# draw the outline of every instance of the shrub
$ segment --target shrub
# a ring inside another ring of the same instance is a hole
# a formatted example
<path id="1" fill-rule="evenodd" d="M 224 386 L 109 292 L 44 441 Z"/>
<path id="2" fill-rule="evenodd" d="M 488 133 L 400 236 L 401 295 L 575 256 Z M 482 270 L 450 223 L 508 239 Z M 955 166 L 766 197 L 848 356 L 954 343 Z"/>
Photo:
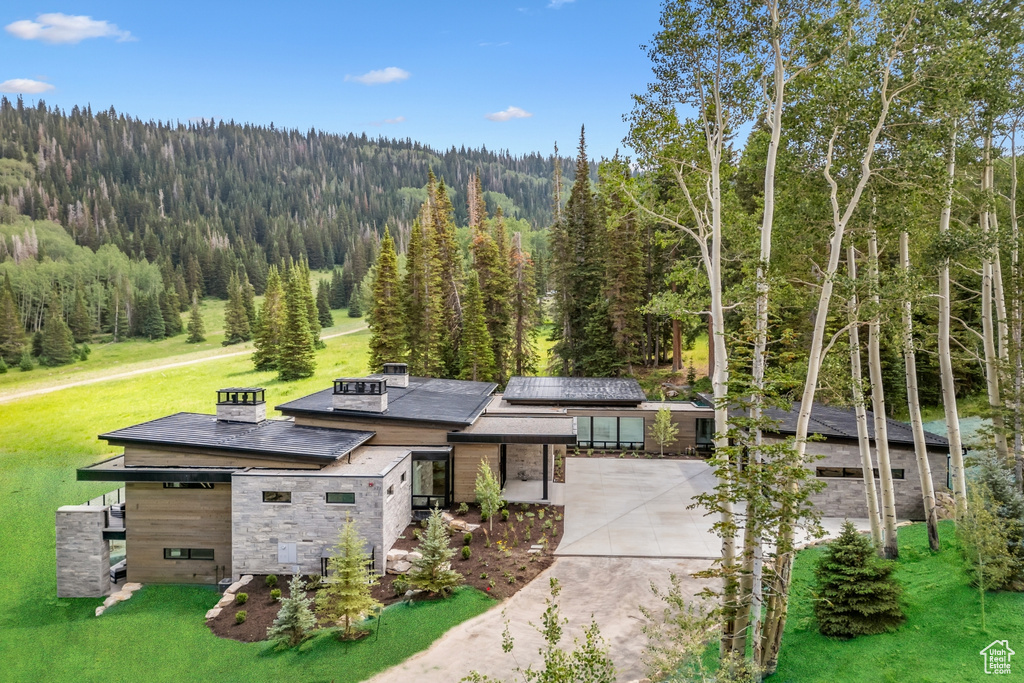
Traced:
<path id="1" fill-rule="evenodd" d="M 472 552 L 470 546 L 463 546 L 461 550 L 461 555 L 463 560 L 470 560 Z"/>
<path id="2" fill-rule="evenodd" d="M 281 589 L 274 588 L 270 592 L 271 598 L 274 602 L 280 600 L 282 592 Z"/>
<path id="3" fill-rule="evenodd" d="M 244 610 L 239 610 L 235 615 L 236 624 L 241 624 L 245 622 L 247 617 L 247 612 Z"/>
<path id="4" fill-rule="evenodd" d="M 471 545 L 473 538 L 472 532 L 466 532 L 463 537 L 463 543 L 465 547 Z"/>
<path id="5" fill-rule="evenodd" d="M 392 587 L 395 596 L 400 596 L 405 594 L 410 588 L 410 584 L 408 578 L 404 575 L 398 575 L 392 582 Z"/>
<path id="6" fill-rule="evenodd" d="M 309 576 L 309 581 L 307 582 L 305 587 L 307 591 L 316 590 L 320 589 L 323 585 L 323 577 L 319 574 L 314 574 Z"/>
<path id="7" fill-rule="evenodd" d="M 845 521 L 841 535 L 826 548 L 815 567 L 816 591 L 815 611 L 821 635 L 847 638 L 895 630 L 905 619 L 900 603 L 901 585 L 892 577 L 896 563 L 878 558 L 870 540 L 856 531 L 852 523 Z"/>
<path id="8" fill-rule="evenodd" d="M 241 592 L 236 595 L 235 600 L 236 604 L 241 605 L 245 604 L 248 598 L 247 593 Z"/>
<path id="9" fill-rule="evenodd" d="M 27 351 L 22 354 L 21 359 L 19 363 L 19 369 L 24 372 L 26 371 L 30 371 L 34 369 L 34 365 L 30 354 Z"/>
<path id="10" fill-rule="evenodd" d="M 464 515 L 468 513 L 469 509 L 467 503 L 463 502 L 458 506 L 457 513 L 460 515 Z"/>
<path id="11" fill-rule="evenodd" d="M 510 513 L 508 509 L 507 508 L 501 510 L 501 518 L 503 522 L 507 522 L 509 518 Z"/>
<path id="12" fill-rule="evenodd" d="M 266 577 L 265 581 L 267 586 L 271 588 L 274 588 L 278 582 L 278 576 L 271 574 Z"/>

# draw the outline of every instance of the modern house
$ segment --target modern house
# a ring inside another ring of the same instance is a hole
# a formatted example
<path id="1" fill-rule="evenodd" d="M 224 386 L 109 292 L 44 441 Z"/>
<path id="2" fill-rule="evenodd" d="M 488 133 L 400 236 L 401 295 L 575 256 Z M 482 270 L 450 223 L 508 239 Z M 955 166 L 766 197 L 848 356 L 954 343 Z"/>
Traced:
<path id="1" fill-rule="evenodd" d="M 147 583 L 213 583 L 247 574 L 323 574 L 342 522 L 353 518 L 368 544 L 376 569 L 383 572 L 387 552 L 417 512 L 473 499 L 477 472 L 483 460 L 498 474 L 508 501 L 550 502 L 555 460 L 567 450 L 653 451 L 650 433 L 658 409 L 669 408 L 680 433 L 667 452 L 697 452 L 710 448 L 714 413 L 704 402 L 649 402 L 635 379 L 513 377 L 500 395 L 493 383 L 410 377 L 404 364 L 393 363 L 377 376 L 336 379 L 331 387 L 276 407 L 285 419 L 267 419 L 264 389 L 234 388 L 217 391 L 216 414 L 179 413 L 101 435 L 110 445 L 123 448 L 122 454 L 78 470 L 78 480 L 124 482 L 124 504 L 111 507 L 66 506 L 57 512 L 58 595 L 70 597 L 102 595 L 109 591 L 109 539 L 126 540 L 128 581 Z M 818 500 L 827 515 L 862 516 L 864 489 L 855 472 L 860 463 L 855 434 L 834 409 L 815 407 L 814 417 L 826 440 L 811 445 L 827 457 L 814 465 L 829 487 Z M 901 515 L 914 517 L 921 505 L 912 445 L 906 446 L 907 432 L 891 422 L 890 437 Z M 934 449 L 933 477 L 945 481 L 945 442 L 936 436 L 928 446 Z M 786 418 L 782 415 L 780 434 L 786 434 Z"/>

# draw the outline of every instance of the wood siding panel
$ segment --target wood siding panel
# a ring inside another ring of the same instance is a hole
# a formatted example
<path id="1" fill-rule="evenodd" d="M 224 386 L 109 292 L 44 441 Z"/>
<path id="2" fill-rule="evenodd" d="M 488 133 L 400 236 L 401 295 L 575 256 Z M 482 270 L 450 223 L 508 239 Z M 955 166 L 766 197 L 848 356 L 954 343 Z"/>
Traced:
<path id="1" fill-rule="evenodd" d="M 313 463 L 298 463 L 292 460 L 249 457 L 199 449 L 178 450 L 134 447 L 126 446 L 124 452 L 124 466 L 154 466 L 201 467 L 205 466 L 218 467 L 252 467 L 302 469 L 318 469 L 323 466 Z"/>
<path id="2" fill-rule="evenodd" d="M 129 483 L 125 486 L 127 572 L 127 580 L 144 583 L 188 583 L 213 584 L 231 573 L 231 484 L 215 484 L 213 489 L 165 489 L 161 483 Z M 164 560 L 163 548 L 201 548 L 214 550 L 214 560 Z"/>
<path id="3" fill-rule="evenodd" d="M 367 445 L 397 445 L 412 446 L 447 445 L 447 434 L 455 428 L 433 428 L 386 421 L 365 421 L 303 417 L 295 417 L 295 425 L 336 429 L 348 429 L 375 432 L 375 436 L 368 441 Z"/>
<path id="4" fill-rule="evenodd" d="M 454 446 L 453 483 L 454 490 L 453 494 L 454 502 L 473 502 L 475 498 L 475 484 L 480 462 L 486 460 L 497 478 L 499 475 L 500 457 L 498 444 L 459 444 Z"/>

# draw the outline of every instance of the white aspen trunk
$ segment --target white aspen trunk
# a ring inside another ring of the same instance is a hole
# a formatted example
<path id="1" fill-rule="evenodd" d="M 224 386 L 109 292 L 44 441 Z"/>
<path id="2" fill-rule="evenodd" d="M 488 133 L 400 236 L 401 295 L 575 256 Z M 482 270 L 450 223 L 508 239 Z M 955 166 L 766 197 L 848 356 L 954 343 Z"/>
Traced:
<path id="1" fill-rule="evenodd" d="M 953 491 L 958 515 L 966 510 L 967 502 L 966 484 L 955 382 L 953 373 L 950 347 L 951 323 L 950 262 L 947 257 L 942 264 L 939 276 L 938 347 L 940 374 L 945 420 L 949 445 Z M 939 231 L 943 236 L 949 231 L 953 188 L 956 166 L 956 145 L 957 133 L 954 127 L 950 143 L 949 158 L 947 164 L 947 180 L 949 184 L 939 222 Z"/>
<path id="2" fill-rule="evenodd" d="M 992 203 L 986 205 L 989 212 L 989 227 L 995 239 L 995 245 L 993 253 L 993 289 L 996 319 L 997 345 L 998 358 L 1005 363 L 1008 359 L 1008 332 L 1004 286 L 1001 264 L 1001 254 L 997 212 L 995 208 L 995 195 L 994 168 L 990 153 L 986 160 L 987 165 L 989 195 Z"/>
<path id="3" fill-rule="evenodd" d="M 934 488 L 926 444 L 919 398 L 915 351 L 913 337 L 912 305 L 908 293 L 903 299 L 903 340 L 908 406 L 913 435 L 915 452 L 921 484 L 922 497 L 927 525 L 930 548 L 934 551 L 940 551 Z M 909 283 L 910 266 L 908 233 L 904 231 L 900 235 L 900 258 L 904 272 Z"/>
<path id="4" fill-rule="evenodd" d="M 874 439 L 878 464 L 882 503 L 883 537 L 883 557 L 890 559 L 898 559 L 898 545 L 896 527 L 895 499 L 888 445 L 887 426 L 881 364 L 879 337 L 880 319 L 880 300 L 877 290 L 879 279 L 876 232 L 872 231 L 869 241 L 869 276 L 874 290 L 873 299 L 875 307 L 869 326 L 869 368 L 874 426 Z"/>
<path id="5" fill-rule="evenodd" d="M 858 299 L 855 290 L 849 302 L 849 316 L 851 325 L 849 333 L 850 344 L 851 385 L 857 425 L 858 443 L 861 459 L 866 498 L 866 506 L 873 542 L 876 548 L 881 551 L 883 541 L 877 494 L 870 448 L 870 441 L 863 392 L 863 374 L 861 362 L 861 353 L 857 320 L 859 309 Z M 856 251 L 851 244 L 847 249 L 847 262 L 850 279 L 855 283 L 857 278 Z"/>
<path id="6" fill-rule="evenodd" d="M 1012 338 L 1014 379 L 1013 408 L 1014 425 L 1013 452 L 1015 479 L 1019 489 L 1024 483 L 1024 437 L 1021 432 L 1024 428 L 1024 418 L 1021 411 L 1021 400 L 1024 389 L 1024 350 L 1022 350 L 1022 300 L 1019 246 L 1020 236 L 1017 209 L 1018 177 L 1016 145 L 1016 133 L 1019 119 L 1013 122 L 1010 139 L 1011 184 L 1009 197 L 1011 230 L 1011 276 L 1013 297 L 1011 331 Z"/>
<path id="7" fill-rule="evenodd" d="M 994 286 L 993 282 L 994 272 L 993 257 L 991 253 L 986 252 L 982 264 L 982 331 L 986 380 L 988 399 L 991 412 L 995 450 L 1000 462 L 1008 464 L 1009 457 L 1003 413 L 1003 402 L 1000 386 L 1000 371 L 996 343 L 996 323 L 993 310 Z M 991 133 L 985 137 L 985 168 L 982 181 L 982 190 L 986 202 L 980 216 L 981 229 L 986 234 L 990 232 L 990 213 L 989 208 L 993 189 L 990 184 L 992 177 L 990 172 L 991 162 Z"/>

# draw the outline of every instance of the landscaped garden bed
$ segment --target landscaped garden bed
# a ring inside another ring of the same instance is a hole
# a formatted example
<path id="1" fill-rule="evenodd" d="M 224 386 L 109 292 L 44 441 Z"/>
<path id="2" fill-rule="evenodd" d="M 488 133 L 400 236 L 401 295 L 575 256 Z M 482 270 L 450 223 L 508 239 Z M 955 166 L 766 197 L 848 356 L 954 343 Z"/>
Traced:
<path id="1" fill-rule="evenodd" d="M 567 457 L 584 458 L 631 459 L 659 459 L 682 460 L 706 460 L 708 456 L 695 449 L 681 452 L 667 452 L 636 450 L 623 451 L 617 450 L 591 449 L 577 449 L 567 452 Z"/>
<path id="2" fill-rule="evenodd" d="M 500 512 L 491 525 L 482 521 L 479 508 L 472 506 L 464 513 L 459 513 L 457 505 L 450 510 L 452 518 L 463 525 L 480 526 L 471 532 L 455 531 L 451 533 L 450 546 L 456 550 L 451 567 L 464 576 L 465 584 L 500 600 L 513 595 L 553 563 L 553 553 L 561 538 L 564 521 L 562 507 L 531 504 L 509 504 L 507 519 Z M 206 624 L 218 636 L 244 642 L 264 641 L 278 613 L 280 602 L 272 598 L 266 576 L 258 575 L 238 591 L 247 595 L 244 603 L 232 602 Z M 386 606 L 406 600 L 405 591 L 396 591 L 394 581 L 407 575 L 387 573 L 379 578 L 379 584 L 373 590 L 373 596 Z M 420 544 L 415 535 L 424 528 L 418 522 L 409 525 L 393 547 L 398 550 L 412 551 Z M 288 595 L 287 577 L 281 575 L 274 587 Z M 443 599 L 417 594 L 414 601 L 439 601 Z M 245 621 L 238 622 L 237 612 L 245 610 Z M 464 559 L 463 546 L 469 548 L 469 559 Z M 307 597 L 315 598 L 315 590 L 306 590 Z M 302 577 L 308 585 L 311 577 Z M 466 533 L 472 534 L 467 545 Z"/>

